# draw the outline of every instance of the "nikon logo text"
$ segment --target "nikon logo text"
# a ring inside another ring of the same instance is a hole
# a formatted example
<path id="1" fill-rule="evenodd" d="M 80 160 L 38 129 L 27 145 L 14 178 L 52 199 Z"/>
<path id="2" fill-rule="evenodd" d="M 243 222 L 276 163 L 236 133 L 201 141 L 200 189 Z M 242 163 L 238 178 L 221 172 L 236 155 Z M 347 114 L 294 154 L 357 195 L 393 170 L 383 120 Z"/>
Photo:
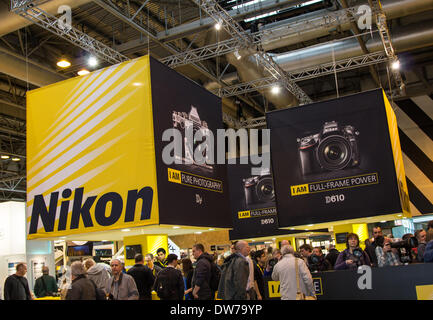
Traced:
<path id="1" fill-rule="evenodd" d="M 98 196 L 91 196 L 83 199 L 84 187 L 75 189 L 74 196 L 71 200 L 72 189 L 66 189 L 61 192 L 59 219 L 57 231 L 66 230 L 67 226 L 70 204 L 72 201 L 72 207 L 70 223 L 70 229 L 77 229 L 81 218 L 85 227 L 94 227 L 94 222 L 92 219 L 91 210 L 94 204 L 94 221 L 101 226 L 109 226 L 115 224 L 120 218 L 124 209 L 124 202 L 121 195 L 115 192 L 110 192 L 103 194 L 97 201 Z M 39 218 L 41 219 L 44 228 L 46 232 L 50 232 L 54 231 L 59 201 L 60 191 L 51 193 L 48 207 L 45 201 L 43 195 L 35 195 L 34 200 L 29 231 L 29 234 L 37 233 Z M 135 220 L 135 214 L 137 202 L 140 198 L 142 201 L 140 220 L 150 219 L 153 197 L 153 189 L 150 187 L 145 187 L 140 190 L 129 190 L 127 197 L 125 209 L 124 222 L 131 222 Z M 108 207 L 110 211 L 106 212 Z"/>

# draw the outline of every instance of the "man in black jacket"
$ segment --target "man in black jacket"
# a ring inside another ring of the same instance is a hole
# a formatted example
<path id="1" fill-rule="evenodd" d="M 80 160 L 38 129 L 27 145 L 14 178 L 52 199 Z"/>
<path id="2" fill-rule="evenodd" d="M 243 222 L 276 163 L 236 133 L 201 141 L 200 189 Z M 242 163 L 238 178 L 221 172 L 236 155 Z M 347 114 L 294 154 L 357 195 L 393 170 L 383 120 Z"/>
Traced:
<path id="1" fill-rule="evenodd" d="M 16 273 L 8 277 L 5 282 L 4 289 L 4 300 L 33 300 L 29 289 L 28 280 L 24 277 L 27 271 L 27 265 L 24 263 L 18 263 L 16 266 Z"/>
<path id="2" fill-rule="evenodd" d="M 181 271 L 176 269 L 177 263 L 177 254 L 169 254 L 167 258 L 167 267 L 161 270 L 158 274 L 154 285 L 154 289 L 157 293 L 158 297 L 162 300 L 183 300 L 185 288 L 183 279 Z"/>
<path id="3" fill-rule="evenodd" d="M 379 245 L 376 243 L 376 239 L 380 238 L 378 237 L 383 237 L 381 227 L 377 226 L 373 228 L 373 234 L 374 240 L 370 245 L 366 246 L 365 251 L 368 255 L 372 264 L 373 267 L 377 267 L 378 265 L 378 260 L 376 254 L 376 247 Z"/>
<path id="4" fill-rule="evenodd" d="M 155 279 L 152 272 L 149 267 L 144 265 L 144 258 L 142 254 L 137 254 L 135 257 L 135 265 L 128 270 L 127 274 L 131 275 L 134 279 L 139 293 L 139 300 L 151 300 L 152 298 L 151 292 Z"/>
<path id="5" fill-rule="evenodd" d="M 80 261 L 76 261 L 71 264 L 71 275 L 72 281 L 71 288 L 67 292 L 66 296 L 66 300 L 96 300 L 96 286 L 86 277 L 86 273 L 84 267 Z"/>
<path id="6" fill-rule="evenodd" d="M 211 289 L 210 286 L 213 258 L 210 254 L 204 252 L 204 246 L 201 244 L 194 244 L 192 250 L 193 255 L 196 260 L 196 265 L 193 276 L 192 281 L 192 287 L 193 289 L 192 294 L 194 299 L 201 300 L 213 300 L 214 293 Z"/>
<path id="7" fill-rule="evenodd" d="M 329 261 L 331 265 L 332 269 L 333 269 L 334 266 L 340 252 L 336 249 L 334 245 L 330 244 L 332 245 L 329 245 L 329 253 L 326 255 L 325 259 Z"/>

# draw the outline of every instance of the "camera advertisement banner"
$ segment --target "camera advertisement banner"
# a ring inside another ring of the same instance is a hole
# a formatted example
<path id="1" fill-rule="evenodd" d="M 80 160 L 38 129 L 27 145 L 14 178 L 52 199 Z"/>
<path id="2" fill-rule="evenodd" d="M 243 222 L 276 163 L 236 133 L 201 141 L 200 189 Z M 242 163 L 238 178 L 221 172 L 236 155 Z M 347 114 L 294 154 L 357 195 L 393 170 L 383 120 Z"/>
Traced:
<path id="1" fill-rule="evenodd" d="M 270 168 L 264 168 L 259 175 L 252 175 L 251 169 L 253 166 L 248 160 L 246 156 L 245 159 L 241 158 L 236 159 L 236 164 L 228 165 L 228 173 L 230 197 L 230 201 L 233 223 L 233 230 L 230 230 L 230 239 L 243 239 L 248 238 L 287 234 L 287 230 L 282 230 L 278 229 L 278 220 L 272 174 Z M 240 164 L 244 162 L 248 164 Z"/>
<path id="2" fill-rule="evenodd" d="M 185 78 L 178 73 L 155 60 L 151 59 L 152 102 L 153 108 L 156 156 L 156 165 L 159 196 L 160 224 L 174 224 L 192 226 L 225 227 L 232 227 L 231 218 L 229 212 L 229 198 L 227 184 L 227 173 L 225 164 L 216 164 L 216 157 L 213 153 L 213 148 L 209 147 L 217 135 L 217 129 L 223 128 L 221 99 L 195 83 Z"/>
<path id="3" fill-rule="evenodd" d="M 271 151 L 273 171 L 275 175 L 275 189 L 280 227 L 296 226 L 398 213 L 408 214 L 408 196 L 395 116 L 384 94 L 380 89 L 368 92 L 305 106 L 271 112 L 267 114 L 267 122 L 271 132 Z"/>

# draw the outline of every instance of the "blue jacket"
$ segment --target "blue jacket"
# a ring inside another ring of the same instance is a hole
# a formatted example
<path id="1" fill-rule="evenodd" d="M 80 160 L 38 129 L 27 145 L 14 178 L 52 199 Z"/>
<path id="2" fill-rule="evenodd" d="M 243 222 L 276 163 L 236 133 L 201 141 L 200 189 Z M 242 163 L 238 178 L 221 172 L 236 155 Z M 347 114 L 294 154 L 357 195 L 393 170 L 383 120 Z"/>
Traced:
<path id="1" fill-rule="evenodd" d="M 433 240 L 432 240 L 427 243 L 424 254 L 424 262 L 433 262 Z"/>

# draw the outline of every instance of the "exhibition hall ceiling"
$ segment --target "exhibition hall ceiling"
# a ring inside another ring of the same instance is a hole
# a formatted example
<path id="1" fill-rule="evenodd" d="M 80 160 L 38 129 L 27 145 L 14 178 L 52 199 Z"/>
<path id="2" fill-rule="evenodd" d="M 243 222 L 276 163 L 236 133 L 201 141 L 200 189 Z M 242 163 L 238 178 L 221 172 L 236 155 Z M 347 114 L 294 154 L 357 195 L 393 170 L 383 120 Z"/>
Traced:
<path id="1" fill-rule="evenodd" d="M 400 62 L 399 72 L 406 89 L 404 94 L 398 96 L 391 63 L 387 57 L 374 18 L 369 26 L 369 19 L 358 6 L 377 2 L 364 0 L 234 0 L 216 1 L 253 39 L 254 48 L 241 46 L 224 28 L 216 30 L 215 22 L 195 0 L 51 0 L 34 2 L 48 13 L 61 17 L 67 11 L 57 11 L 62 4 L 71 9 L 71 23 L 73 28 L 97 40 L 123 59 L 132 59 L 149 54 L 209 90 L 223 96 L 223 111 L 233 119 L 242 120 L 261 117 L 266 111 L 296 106 L 298 102 L 291 93 L 285 90 L 275 93 L 267 71 L 262 68 L 256 54 L 258 48 L 270 56 L 286 75 L 313 101 L 320 101 L 383 87 L 385 91 L 393 90 L 395 103 L 422 96 L 422 103 L 427 104 L 433 92 L 433 0 L 381 0 L 392 44 Z M 4 158 L 0 159 L 0 201 L 26 199 L 26 91 L 76 76 L 78 71 L 85 69 L 92 71 L 114 64 L 116 60 L 108 62 L 97 55 L 96 65 L 89 65 L 90 53 L 76 42 L 72 43 L 48 30 L 25 19 L 10 11 L 11 0 L 0 0 L 0 151 Z M 404 123 L 401 131 L 407 134 L 405 156 L 413 164 L 406 174 L 417 187 L 417 196 L 428 209 L 419 212 L 429 211 L 433 195 L 424 182 L 430 179 L 431 152 L 422 145 L 426 140 L 431 147 L 431 118 L 428 123 L 414 121 L 418 130 L 425 131 L 423 143 Z M 407 101 L 398 105 L 404 113 L 411 117 Z M 63 58 L 72 64 L 67 68 L 61 68 L 57 64 Z M 409 148 L 412 140 L 426 156 L 420 160 L 418 148 Z M 257 87 L 257 80 L 265 83 Z"/>

